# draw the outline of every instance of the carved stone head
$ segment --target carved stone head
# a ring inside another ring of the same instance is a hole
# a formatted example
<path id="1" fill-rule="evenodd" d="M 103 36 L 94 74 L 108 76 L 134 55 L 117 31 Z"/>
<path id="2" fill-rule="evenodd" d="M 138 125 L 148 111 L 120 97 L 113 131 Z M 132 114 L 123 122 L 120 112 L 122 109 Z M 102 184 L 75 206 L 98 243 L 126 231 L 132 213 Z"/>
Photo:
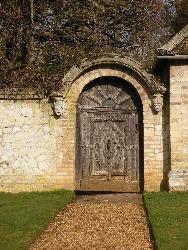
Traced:
<path id="1" fill-rule="evenodd" d="M 52 107 L 53 111 L 56 116 L 61 116 L 64 112 L 64 102 L 63 97 L 51 97 L 52 101 Z"/>
<path id="2" fill-rule="evenodd" d="M 159 94 L 154 94 L 153 97 L 153 109 L 157 112 L 158 112 L 162 109 L 163 105 L 163 95 L 158 93 Z"/>

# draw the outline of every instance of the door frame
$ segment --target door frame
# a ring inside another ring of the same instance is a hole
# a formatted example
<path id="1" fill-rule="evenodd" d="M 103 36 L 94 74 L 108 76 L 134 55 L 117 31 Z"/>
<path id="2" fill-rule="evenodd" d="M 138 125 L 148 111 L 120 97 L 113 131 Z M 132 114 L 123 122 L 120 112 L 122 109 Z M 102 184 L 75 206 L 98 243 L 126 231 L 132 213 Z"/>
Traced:
<path id="1" fill-rule="evenodd" d="M 142 190 L 149 191 L 160 191 L 161 185 L 164 181 L 164 177 L 168 168 L 168 161 L 167 157 L 170 153 L 167 148 L 167 142 L 164 141 L 164 117 L 166 114 L 166 110 L 161 109 L 156 112 L 154 108 L 154 100 L 159 94 L 162 102 L 162 97 L 165 92 L 164 85 L 153 76 L 146 71 L 143 66 L 130 58 L 125 57 L 121 58 L 116 56 L 112 57 L 106 57 L 97 59 L 89 62 L 85 62 L 79 66 L 73 67 L 66 75 L 63 80 L 64 83 L 61 96 L 64 98 L 64 112 L 61 119 L 57 120 L 63 131 L 63 139 L 60 135 L 57 142 L 61 151 L 58 154 L 57 170 L 58 182 L 61 188 L 76 190 L 75 174 L 76 158 L 76 109 L 77 101 L 85 86 L 95 79 L 102 77 L 109 76 L 117 77 L 126 81 L 135 88 L 139 95 L 142 102 L 143 110 L 143 145 L 144 154 L 143 167 L 144 171 L 143 176 L 144 182 Z M 63 160 L 60 156 L 63 155 Z"/>

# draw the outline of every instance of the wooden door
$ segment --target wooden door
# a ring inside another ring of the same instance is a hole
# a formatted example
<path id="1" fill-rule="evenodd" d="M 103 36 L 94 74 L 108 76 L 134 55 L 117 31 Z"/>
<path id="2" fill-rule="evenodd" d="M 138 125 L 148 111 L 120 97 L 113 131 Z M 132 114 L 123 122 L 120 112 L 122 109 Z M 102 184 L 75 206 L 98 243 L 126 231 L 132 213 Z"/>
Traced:
<path id="1" fill-rule="evenodd" d="M 76 190 L 95 191 L 133 192 L 140 192 L 140 172 L 141 168 L 140 145 L 141 119 L 141 104 L 138 96 L 135 90 L 127 84 L 125 84 L 115 78 L 110 78 L 106 77 L 93 82 L 89 87 L 84 90 L 79 99 L 77 107 L 77 147 Z"/>

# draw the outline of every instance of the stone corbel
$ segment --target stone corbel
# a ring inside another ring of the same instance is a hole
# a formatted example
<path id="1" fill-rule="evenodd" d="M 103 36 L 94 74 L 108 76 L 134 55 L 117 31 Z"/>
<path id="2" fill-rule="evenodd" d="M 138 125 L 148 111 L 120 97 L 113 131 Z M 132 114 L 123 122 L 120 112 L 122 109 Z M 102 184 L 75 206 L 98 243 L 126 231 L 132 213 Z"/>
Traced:
<path id="1" fill-rule="evenodd" d="M 51 103 L 52 109 L 55 115 L 59 117 L 64 113 L 64 100 L 62 96 L 51 96 L 50 99 L 51 99 Z"/>
<path id="2" fill-rule="evenodd" d="M 152 107 L 154 111 L 158 113 L 160 110 L 161 112 L 161 110 L 163 106 L 163 94 L 159 93 L 155 93 L 157 94 L 153 94 Z"/>

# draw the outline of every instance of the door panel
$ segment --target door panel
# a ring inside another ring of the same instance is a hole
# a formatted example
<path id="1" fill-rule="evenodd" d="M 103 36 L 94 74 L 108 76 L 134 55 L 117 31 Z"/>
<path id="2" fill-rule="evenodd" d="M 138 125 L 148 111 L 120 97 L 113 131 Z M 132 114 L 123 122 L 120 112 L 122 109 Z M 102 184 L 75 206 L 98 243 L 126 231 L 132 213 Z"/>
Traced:
<path id="1" fill-rule="evenodd" d="M 109 82 L 104 82 L 96 84 L 84 91 L 80 98 L 77 109 L 77 167 L 76 176 L 77 190 L 105 191 L 126 192 L 136 192 L 140 191 L 140 177 L 139 179 L 140 165 L 139 159 L 140 149 L 140 137 L 139 110 L 136 104 L 139 101 L 134 98 L 138 96 L 128 86 L 127 89 L 123 86 Z"/>

